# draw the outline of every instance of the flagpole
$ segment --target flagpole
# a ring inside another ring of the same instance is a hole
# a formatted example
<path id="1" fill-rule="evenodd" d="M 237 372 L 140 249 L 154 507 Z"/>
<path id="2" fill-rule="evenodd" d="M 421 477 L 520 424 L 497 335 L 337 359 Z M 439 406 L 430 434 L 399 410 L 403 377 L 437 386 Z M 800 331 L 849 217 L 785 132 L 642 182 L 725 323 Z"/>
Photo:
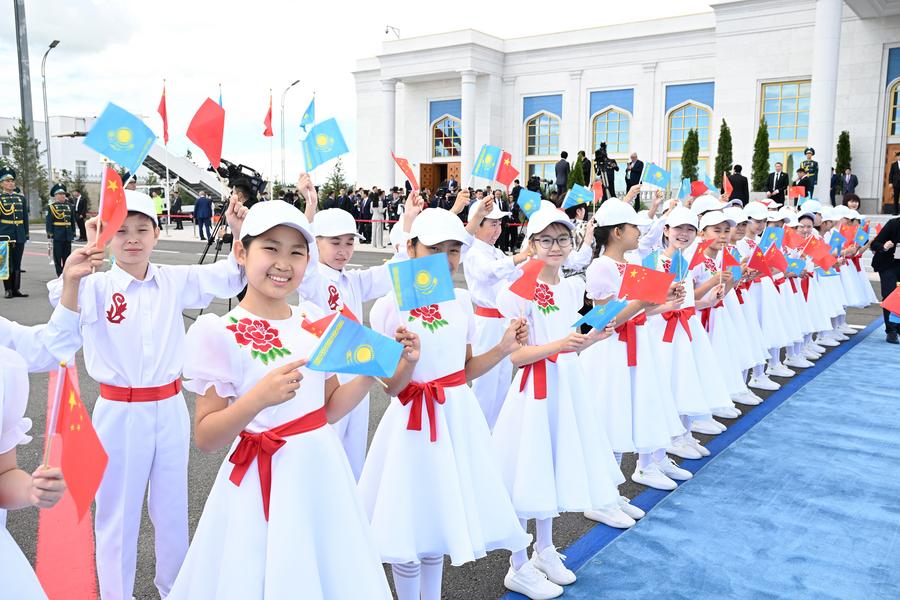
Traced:
<path id="1" fill-rule="evenodd" d="M 61 400 L 62 388 L 63 381 L 66 374 L 67 365 L 64 361 L 58 364 L 56 388 L 54 395 L 54 399 L 48 421 L 47 433 L 45 443 L 45 448 L 42 463 L 43 467 L 49 467 L 49 461 L 52 448 L 52 441 L 55 434 L 58 420 L 59 408 Z"/>

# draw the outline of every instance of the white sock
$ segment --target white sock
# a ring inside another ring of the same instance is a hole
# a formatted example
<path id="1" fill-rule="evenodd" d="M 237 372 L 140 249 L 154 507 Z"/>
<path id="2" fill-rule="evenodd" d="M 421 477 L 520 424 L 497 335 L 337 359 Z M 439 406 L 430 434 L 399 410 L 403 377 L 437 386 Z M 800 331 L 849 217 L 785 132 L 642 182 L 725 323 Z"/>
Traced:
<path id="1" fill-rule="evenodd" d="M 420 565 L 417 561 L 408 563 L 396 564 L 391 565 L 395 588 L 398 600 L 420 600 Z"/>
<path id="2" fill-rule="evenodd" d="M 440 600 L 441 596 L 443 561 L 443 556 L 438 556 L 434 557 L 423 557 L 421 560 L 421 600 Z"/>
<path id="3" fill-rule="evenodd" d="M 804 335 L 804 344 L 808 344 L 812 343 L 812 334 L 808 334 Z"/>
<path id="4" fill-rule="evenodd" d="M 768 362 L 769 366 L 774 366 L 780 363 L 780 348 L 771 348 L 769 352 L 770 357 Z"/>
<path id="5" fill-rule="evenodd" d="M 765 374 L 765 364 L 761 364 L 753 366 L 753 378 L 762 378 Z"/>
<path id="6" fill-rule="evenodd" d="M 657 463 L 661 461 L 665 458 L 666 454 L 665 449 L 660 449 L 653 452 L 651 456 L 652 462 Z"/>
<path id="7" fill-rule="evenodd" d="M 536 519 L 536 549 L 539 553 L 548 547 L 553 546 L 552 539 L 552 532 L 553 518 L 547 518 L 545 519 Z"/>
<path id="8" fill-rule="evenodd" d="M 638 464 L 641 469 L 645 469 L 647 467 L 653 462 L 651 454 L 645 453 L 638 453 Z"/>
<path id="9" fill-rule="evenodd" d="M 614 457 L 618 465 L 621 467 L 622 460 L 623 456 L 623 453 L 619 452 L 614 452 Z"/>

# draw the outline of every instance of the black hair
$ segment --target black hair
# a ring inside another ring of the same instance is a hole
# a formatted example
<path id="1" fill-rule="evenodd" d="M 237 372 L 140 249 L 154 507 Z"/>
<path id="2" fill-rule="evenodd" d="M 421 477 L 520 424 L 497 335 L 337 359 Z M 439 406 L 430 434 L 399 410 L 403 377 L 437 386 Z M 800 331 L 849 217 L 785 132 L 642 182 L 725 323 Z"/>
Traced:
<path id="1" fill-rule="evenodd" d="M 587 208 L 586 204 L 578 204 L 565 209 L 567 216 L 571 219 L 575 219 L 577 215 L 577 211 L 580 209 L 584 209 L 587 215 Z"/>
<path id="2" fill-rule="evenodd" d="M 804 219 L 809 219 L 813 224 L 815 223 L 815 219 L 813 215 L 808 213 L 803 213 L 805 214 L 801 214 L 798 218 L 798 222 Z"/>
<path id="3" fill-rule="evenodd" d="M 848 194 L 843 196 L 843 204 L 848 206 L 848 202 L 853 201 L 857 201 L 855 202 L 860 203 L 860 199 L 858 195 L 854 193 L 855 194 Z"/>
<path id="4" fill-rule="evenodd" d="M 598 258 L 603 249 L 608 244 L 612 231 L 619 225 L 611 225 L 607 226 L 599 226 L 594 229 L 594 235 L 595 245 L 593 253 L 593 258 Z"/>
<path id="5" fill-rule="evenodd" d="M 560 156 L 561 156 L 562 159 L 566 159 L 568 156 L 568 155 L 567 151 L 562 151 Z"/>
<path id="6" fill-rule="evenodd" d="M 742 166 L 740 165 L 734 165 L 733 168 L 734 172 L 739 173 L 743 172 L 742 171 Z"/>

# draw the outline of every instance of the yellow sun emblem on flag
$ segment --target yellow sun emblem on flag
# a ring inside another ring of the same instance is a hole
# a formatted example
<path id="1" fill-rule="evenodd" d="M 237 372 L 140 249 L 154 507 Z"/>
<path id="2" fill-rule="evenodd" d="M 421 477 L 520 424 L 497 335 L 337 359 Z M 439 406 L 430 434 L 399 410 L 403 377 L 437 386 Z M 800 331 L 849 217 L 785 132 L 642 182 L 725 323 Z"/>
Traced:
<path id="1" fill-rule="evenodd" d="M 315 138 L 315 143 L 318 150 L 325 152 L 329 151 L 333 148 L 334 139 L 324 133 L 318 134 Z"/>
<path id="2" fill-rule="evenodd" d="M 657 179 L 657 180 L 662 178 L 662 173 L 658 171 L 657 170 L 654 174 L 654 178 Z"/>
<path id="3" fill-rule="evenodd" d="M 484 156 L 484 162 L 487 166 L 488 165 L 492 164 L 494 159 L 493 159 L 492 155 L 488 155 L 490 154 Z"/>
<path id="4" fill-rule="evenodd" d="M 108 142 L 113 149 L 120 151 L 132 150 L 134 147 L 132 130 L 127 127 L 121 127 L 108 133 Z"/>
<path id="5" fill-rule="evenodd" d="M 433 276 L 428 270 L 421 270 L 416 273 L 414 281 L 414 286 L 417 292 L 424 294 L 431 294 L 437 286 L 438 282 L 437 278 Z"/>
<path id="6" fill-rule="evenodd" d="M 367 344 L 363 344 L 356 348 L 352 353 L 348 351 L 347 356 L 348 362 L 358 364 L 367 363 L 373 360 L 375 355 L 373 347 Z"/>
<path id="7" fill-rule="evenodd" d="M 527 212 L 531 211 L 533 207 L 533 202 L 529 200 L 524 204 L 523 209 Z"/>

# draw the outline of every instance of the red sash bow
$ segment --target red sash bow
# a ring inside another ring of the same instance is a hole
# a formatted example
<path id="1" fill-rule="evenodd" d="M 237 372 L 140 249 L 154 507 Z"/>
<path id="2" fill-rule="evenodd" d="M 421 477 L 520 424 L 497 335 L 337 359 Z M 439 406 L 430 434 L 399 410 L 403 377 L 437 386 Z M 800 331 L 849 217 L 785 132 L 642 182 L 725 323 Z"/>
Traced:
<path id="1" fill-rule="evenodd" d="M 860 256 L 851 256 L 853 257 L 849 257 L 849 259 L 853 264 L 857 272 L 861 272 L 862 270 L 860 260 Z"/>
<path id="2" fill-rule="evenodd" d="M 664 312 L 662 316 L 667 322 L 663 338 L 664 342 L 672 343 L 676 329 L 679 322 L 689 338 L 692 342 L 692 335 L 688 320 L 697 313 L 693 307 L 687 308 Z"/>
<path id="3" fill-rule="evenodd" d="M 804 276 L 801 280 L 801 289 L 803 293 L 804 299 L 808 301 L 809 290 L 810 286 L 810 279 L 808 276 Z"/>
<path id="4" fill-rule="evenodd" d="M 711 311 L 715 308 L 719 308 L 723 306 L 723 302 L 719 301 L 718 303 L 713 306 L 705 308 L 700 310 L 701 318 L 701 322 L 705 330 L 708 332 L 710 331 L 710 323 Z"/>
<path id="5" fill-rule="evenodd" d="M 626 343 L 627 347 L 627 358 L 629 367 L 633 367 L 637 365 L 637 351 L 636 326 L 643 326 L 646 322 L 646 313 L 641 313 L 615 328 L 615 332 L 619 334 L 618 339 Z"/>
<path id="6" fill-rule="evenodd" d="M 436 442 L 437 438 L 436 410 L 435 404 L 445 404 L 445 388 L 451 388 L 467 384 L 465 370 L 461 370 L 432 381 L 423 383 L 411 382 L 399 393 L 398 398 L 402 405 L 406 406 L 411 403 L 410 411 L 406 430 L 422 431 L 422 408 L 424 403 L 429 420 L 431 442 Z"/>

